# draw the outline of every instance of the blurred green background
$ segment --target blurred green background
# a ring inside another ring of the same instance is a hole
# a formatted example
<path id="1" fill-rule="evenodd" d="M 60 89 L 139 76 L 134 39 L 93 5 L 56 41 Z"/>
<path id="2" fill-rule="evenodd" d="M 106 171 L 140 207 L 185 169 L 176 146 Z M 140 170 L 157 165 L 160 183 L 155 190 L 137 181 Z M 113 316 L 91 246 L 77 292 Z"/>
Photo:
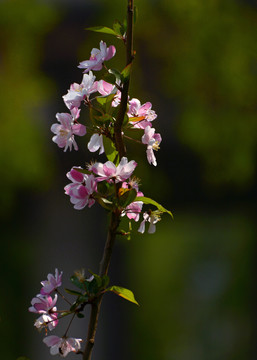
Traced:
<path id="1" fill-rule="evenodd" d="M 156 234 L 142 236 L 135 231 L 131 241 L 118 240 L 111 265 L 111 283 L 131 288 L 140 304 L 140 309 L 110 294 L 104 301 L 93 359 L 118 360 L 139 359 L 156 360 L 227 360 L 256 359 L 256 263 L 256 152 L 257 136 L 256 105 L 257 90 L 256 35 L 257 8 L 254 1 L 233 0 L 135 0 L 139 14 L 135 29 L 136 56 L 130 94 L 144 102 L 151 101 L 158 116 L 154 126 L 164 139 L 157 154 L 158 168 L 151 167 L 146 161 L 144 148 L 128 144 L 130 156 L 140 163 L 136 173 L 142 180 L 142 191 L 173 211 L 174 222 L 165 217 L 157 226 Z M 0 74 L 2 93 L 0 98 L 1 114 L 0 170 L 1 192 L 1 246 L 0 259 L 1 273 L 0 328 L 1 359 L 11 360 L 25 354 L 32 360 L 51 359 L 49 351 L 42 342 L 43 334 L 38 334 L 33 327 L 34 316 L 27 312 L 31 298 L 38 293 L 41 281 L 57 267 L 64 270 L 65 286 L 73 270 L 84 267 L 97 271 L 106 232 L 106 215 L 98 206 L 78 212 L 74 210 L 62 191 L 67 182 L 65 174 L 74 165 L 83 165 L 91 159 L 84 138 L 80 142 L 80 151 L 65 154 L 52 143 L 50 128 L 56 113 L 66 111 L 62 98 L 72 82 L 81 82 L 82 75 L 77 66 L 102 39 L 118 47 L 118 54 L 111 64 L 121 68 L 123 46 L 112 37 L 86 32 L 85 27 L 100 25 L 111 26 L 115 19 L 124 20 L 127 1 L 87 0 L 1 0 L 0 7 Z M 71 328 L 71 336 L 85 337 L 86 319 Z M 57 327 L 55 334 L 61 335 Z"/>

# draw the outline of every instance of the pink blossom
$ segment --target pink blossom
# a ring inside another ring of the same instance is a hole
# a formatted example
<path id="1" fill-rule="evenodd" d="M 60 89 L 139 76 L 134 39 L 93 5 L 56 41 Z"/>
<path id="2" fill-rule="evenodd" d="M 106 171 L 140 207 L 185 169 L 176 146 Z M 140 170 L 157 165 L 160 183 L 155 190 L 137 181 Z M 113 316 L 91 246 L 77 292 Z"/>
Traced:
<path id="1" fill-rule="evenodd" d="M 41 316 L 36 320 L 35 325 L 36 327 L 41 329 L 42 327 L 47 326 L 51 332 L 57 325 L 58 323 L 56 303 L 58 297 L 56 293 L 54 299 L 50 296 L 49 295 L 45 296 L 38 294 L 37 297 L 33 298 L 31 302 L 31 306 L 32 305 L 29 309 L 30 312 L 41 314 Z"/>
<path id="2" fill-rule="evenodd" d="M 99 155 L 103 153 L 104 153 L 103 136 L 99 134 L 93 134 L 91 137 L 89 142 L 87 146 L 90 152 L 97 152 L 95 151 L 99 150 Z"/>
<path id="3" fill-rule="evenodd" d="M 97 90 L 101 95 L 105 96 L 110 95 L 113 91 L 116 92 L 116 88 L 115 85 L 113 85 L 103 80 L 101 80 L 97 82 Z"/>
<path id="4" fill-rule="evenodd" d="M 116 167 L 114 163 L 110 161 L 108 161 L 105 163 L 98 163 L 98 162 L 90 166 L 89 169 L 91 171 L 100 177 L 96 177 L 96 181 L 102 181 L 107 180 L 105 181 L 111 182 L 113 181 L 117 183 L 118 182 L 127 180 L 132 174 L 137 164 L 134 160 L 128 162 L 128 159 L 125 157 L 123 157 L 120 162 L 118 166 Z"/>
<path id="5" fill-rule="evenodd" d="M 97 82 L 95 82 L 95 77 L 91 71 L 90 70 L 89 74 L 84 74 L 81 84 L 73 83 L 70 87 L 67 94 L 63 96 L 63 99 L 66 105 L 70 110 L 74 108 L 75 107 L 79 108 L 81 104 L 81 102 L 87 98 L 93 93 L 97 91 Z"/>
<path id="6" fill-rule="evenodd" d="M 47 279 L 47 280 L 41 282 L 41 283 L 43 286 L 40 292 L 43 295 L 48 295 L 53 292 L 56 288 L 61 286 L 62 282 L 61 280 L 63 272 L 59 273 L 58 269 L 55 269 L 55 276 L 52 274 L 48 274 Z"/>
<path id="7" fill-rule="evenodd" d="M 74 209 L 81 210 L 87 205 L 90 207 L 96 202 L 93 197 L 93 193 L 97 191 L 97 184 L 94 175 L 83 174 L 73 169 L 67 173 L 67 177 L 73 182 L 65 186 L 65 194 L 69 195 L 71 203 L 74 205 Z"/>
<path id="8" fill-rule="evenodd" d="M 112 102 L 112 107 L 116 107 L 120 104 L 121 98 L 121 92 L 122 91 L 118 90 L 114 97 L 113 101 Z"/>
<path id="9" fill-rule="evenodd" d="M 112 45 L 111 46 L 107 48 L 106 43 L 102 41 L 100 43 L 100 49 L 94 48 L 92 49 L 90 59 L 84 61 L 80 63 L 78 67 L 82 69 L 85 69 L 84 72 L 85 73 L 91 70 L 93 70 L 97 71 L 102 69 L 102 65 L 104 61 L 106 61 L 110 59 L 114 56 L 116 52 L 116 48 Z"/>
<path id="10" fill-rule="evenodd" d="M 86 127 L 83 125 L 78 123 L 76 119 L 78 118 L 80 109 L 76 108 L 71 109 L 71 114 L 65 113 L 56 113 L 56 117 L 60 124 L 56 123 L 51 126 L 51 131 L 56 135 L 52 139 L 60 148 L 64 148 L 64 152 L 69 148 L 71 152 L 73 145 L 75 150 L 79 150 L 77 144 L 74 138 L 74 135 L 83 136 L 86 134 Z M 76 123 L 74 121 L 76 120 Z"/>
<path id="11" fill-rule="evenodd" d="M 143 215 L 143 221 L 142 221 L 138 230 L 138 232 L 143 233 L 145 232 L 145 223 L 148 222 L 150 223 L 148 230 L 148 233 L 154 233 L 156 230 L 156 223 L 161 220 L 160 217 L 160 212 L 158 211 L 148 211 L 150 212 L 145 212 Z"/>
<path id="12" fill-rule="evenodd" d="M 134 201 L 134 202 L 128 205 L 121 215 L 123 216 L 126 215 L 130 220 L 132 219 L 137 222 L 139 219 L 141 211 L 142 211 L 143 203 L 142 201 Z M 123 182 L 122 184 L 122 188 L 127 188 L 131 187 L 137 191 L 137 197 L 140 197 L 145 195 L 140 191 L 138 189 L 138 184 L 137 182 L 132 180 L 131 182 L 127 183 L 128 182 Z"/>
<path id="13" fill-rule="evenodd" d="M 144 129 L 147 126 L 151 126 L 151 122 L 157 117 L 155 111 L 151 110 L 152 105 L 150 102 L 144 103 L 146 104 L 141 105 L 141 103 L 138 99 L 134 98 L 129 101 L 129 109 L 127 115 L 131 118 L 139 118 L 139 120 L 133 119 L 133 123 L 131 120 L 131 122 L 135 128 L 140 128 Z"/>
<path id="14" fill-rule="evenodd" d="M 153 164 L 155 167 L 157 164 L 157 163 L 153 150 L 156 150 L 156 152 L 159 148 L 159 143 L 160 145 L 162 139 L 160 134 L 155 134 L 155 129 L 150 127 L 151 126 L 147 126 L 144 130 L 145 133 L 144 134 L 142 137 L 142 143 L 147 145 L 147 149 L 146 151 L 149 164 Z"/>
<path id="15" fill-rule="evenodd" d="M 49 348 L 50 346 L 50 354 L 52 355 L 56 355 L 58 354 L 62 356 L 62 357 L 66 357 L 67 356 L 69 352 L 77 352 L 81 347 L 80 341 L 82 343 L 82 339 L 73 338 L 69 338 L 63 337 L 61 338 L 57 336 L 48 336 L 43 339 L 43 341 Z"/>

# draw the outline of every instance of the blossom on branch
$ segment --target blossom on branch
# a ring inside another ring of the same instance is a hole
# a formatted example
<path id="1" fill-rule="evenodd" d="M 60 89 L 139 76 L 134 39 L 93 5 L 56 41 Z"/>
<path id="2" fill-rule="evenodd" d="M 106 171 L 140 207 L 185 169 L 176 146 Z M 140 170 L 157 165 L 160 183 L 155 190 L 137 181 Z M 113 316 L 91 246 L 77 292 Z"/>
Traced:
<path id="1" fill-rule="evenodd" d="M 55 269 L 55 275 L 51 274 L 48 274 L 47 279 L 47 280 L 41 282 L 41 283 L 43 286 L 41 290 L 40 289 L 40 294 L 44 295 L 48 295 L 53 292 L 56 288 L 61 286 L 62 282 L 61 280 L 63 272 L 59 273 L 58 269 Z"/>
<path id="2" fill-rule="evenodd" d="M 105 162 L 104 164 L 98 162 L 91 165 L 87 168 L 99 177 L 96 177 L 96 181 L 103 181 L 105 180 L 110 183 L 110 182 L 114 182 L 116 183 L 127 180 L 132 174 L 134 170 L 137 165 L 137 163 L 133 160 L 129 162 L 127 158 L 123 157 L 120 162 L 118 166 L 116 167 L 114 163 L 110 161 Z"/>
<path id="3" fill-rule="evenodd" d="M 62 357 L 66 357 L 67 356 L 69 352 L 76 352 L 81 348 L 81 344 L 80 343 L 83 339 L 60 337 L 51 335 L 44 338 L 43 341 L 49 348 L 50 346 L 50 354 L 52 355 L 56 355 L 58 354 L 62 356 Z"/>
<path id="4" fill-rule="evenodd" d="M 143 203 L 142 201 L 134 201 L 126 207 L 126 209 L 122 212 L 121 216 L 122 216 L 126 215 L 130 220 L 132 219 L 137 222 L 139 220 L 141 211 L 142 211 Z M 129 188 L 135 189 L 137 192 L 137 197 L 145 196 L 144 195 L 138 188 L 138 182 L 132 179 L 129 183 L 125 182 L 122 183 L 122 188 L 128 189 Z"/>
<path id="5" fill-rule="evenodd" d="M 67 173 L 67 177 L 73 182 L 67 185 L 66 185 L 64 189 L 66 194 L 70 196 L 70 202 L 74 205 L 74 209 L 79 210 L 83 209 L 87 204 L 89 208 L 96 202 L 93 197 L 93 193 L 97 191 L 97 184 L 94 175 L 83 174 L 73 168 L 71 171 Z"/>
<path id="6" fill-rule="evenodd" d="M 97 82 L 95 82 L 95 77 L 91 71 L 90 70 L 89 74 L 84 74 L 81 84 L 73 83 L 70 87 L 67 94 L 63 96 L 63 99 L 66 105 L 69 110 L 73 109 L 75 107 L 79 108 L 81 104 L 82 101 L 89 98 L 90 94 L 91 94 L 97 91 Z"/>
<path id="7" fill-rule="evenodd" d="M 127 115 L 134 120 L 130 122 L 132 123 L 134 128 L 138 128 L 145 129 L 146 126 L 152 126 L 151 123 L 157 116 L 155 112 L 156 111 L 151 110 L 152 105 L 150 102 L 144 103 L 146 104 L 141 105 L 141 103 L 138 99 L 134 98 L 129 101 L 129 109 Z"/>
<path id="8" fill-rule="evenodd" d="M 99 134 L 93 134 L 91 137 L 89 142 L 87 146 L 90 152 L 96 152 L 99 148 L 99 155 L 103 153 L 104 153 L 103 136 Z"/>
<path id="9" fill-rule="evenodd" d="M 143 233 L 145 232 L 145 223 L 148 222 L 150 223 L 148 230 L 148 233 L 154 233 L 156 230 L 156 223 L 161 220 L 160 216 L 160 212 L 157 210 L 155 211 L 149 211 L 144 213 L 143 216 L 143 221 L 142 221 L 138 230 L 138 232 Z"/>
<path id="10" fill-rule="evenodd" d="M 147 126 L 144 130 L 145 133 L 144 134 L 142 137 L 142 143 L 147 145 L 147 149 L 146 151 L 147 155 L 147 159 L 149 163 L 150 164 L 154 164 L 152 165 L 157 166 L 157 162 L 153 150 L 157 151 L 159 148 L 159 144 L 161 143 L 162 139 L 160 134 L 155 134 L 155 129 L 150 127 L 151 126 Z"/>
<path id="11" fill-rule="evenodd" d="M 58 298 L 57 293 L 55 296 L 53 300 L 51 296 L 44 296 L 40 294 L 38 295 L 32 299 L 31 304 L 32 305 L 29 309 L 30 312 L 41 314 L 41 316 L 36 320 L 35 325 L 36 327 L 40 329 L 43 327 L 48 326 L 48 327 L 50 331 L 54 329 L 57 325 L 58 324 L 56 303 Z"/>
<path id="12" fill-rule="evenodd" d="M 107 48 L 106 43 L 102 41 L 100 43 L 100 49 L 94 48 L 92 49 L 90 59 L 84 61 L 79 64 L 78 68 L 85 69 L 84 72 L 85 73 L 91 70 L 93 70 L 97 71 L 101 70 L 103 65 L 102 65 L 104 61 L 110 60 L 115 54 L 116 53 L 116 49 L 112 44 L 111 46 Z"/>
<path id="13" fill-rule="evenodd" d="M 71 114 L 65 113 L 56 113 L 56 117 L 60 124 L 56 123 L 51 126 L 51 131 L 56 135 L 52 139 L 60 148 L 64 148 L 64 153 L 69 148 L 71 152 L 73 146 L 75 150 L 79 150 L 77 144 L 74 138 L 74 135 L 83 136 L 86 134 L 86 127 L 83 125 L 78 123 L 77 120 L 80 111 L 78 108 L 74 108 L 71 110 Z"/>

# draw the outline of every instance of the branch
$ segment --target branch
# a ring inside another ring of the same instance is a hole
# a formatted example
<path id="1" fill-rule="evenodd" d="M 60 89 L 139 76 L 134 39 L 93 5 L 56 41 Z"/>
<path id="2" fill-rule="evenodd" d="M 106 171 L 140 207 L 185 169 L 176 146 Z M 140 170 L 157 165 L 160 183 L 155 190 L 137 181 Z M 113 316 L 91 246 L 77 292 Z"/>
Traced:
<path id="1" fill-rule="evenodd" d="M 122 132 L 122 126 L 125 115 L 127 109 L 128 95 L 130 79 L 128 78 L 125 82 L 121 91 L 121 100 L 118 115 L 114 126 L 115 140 L 115 145 L 120 157 L 121 158 L 126 155 L 126 149 L 123 141 Z M 133 0 L 128 0 L 127 15 L 127 28 L 126 51 L 126 66 L 132 63 L 134 57 L 133 44 L 133 25 L 134 9 Z"/>
<path id="2" fill-rule="evenodd" d="M 107 238 L 102 258 L 99 269 L 99 276 L 107 275 L 110 263 L 112 252 L 116 237 L 117 231 L 120 221 L 120 210 L 117 209 L 112 212 Z M 127 109 L 129 85 L 129 77 L 125 82 L 121 91 L 121 101 L 117 118 L 114 127 L 114 135 L 116 148 L 119 154 L 120 159 L 126 155 L 126 151 L 122 135 L 122 125 Z M 100 310 L 103 295 L 99 295 L 91 305 L 91 311 L 88 329 L 87 340 L 83 356 L 83 360 L 91 360 L 92 353 Z M 132 62 L 134 57 L 133 46 L 133 25 L 134 9 L 133 0 L 128 0 L 127 13 L 127 31 L 126 54 L 126 66 Z"/>

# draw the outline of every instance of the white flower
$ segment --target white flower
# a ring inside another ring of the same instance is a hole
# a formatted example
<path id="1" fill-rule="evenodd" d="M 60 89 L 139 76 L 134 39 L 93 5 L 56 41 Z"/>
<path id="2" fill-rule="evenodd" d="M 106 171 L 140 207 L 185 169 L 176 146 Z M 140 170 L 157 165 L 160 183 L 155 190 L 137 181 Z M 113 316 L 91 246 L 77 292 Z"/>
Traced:
<path id="1" fill-rule="evenodd" d="M 62 356 L 62 357 L 66 357 L 67 356 L 69 352 L 76 352 L 81 348 L 81 344 L 79 343 L 83 340 L 82 339 L 70 338 L 64 338 L 66 337 L 61 338 L 57 336 L 51 335 L 53 336 L 48 336 L 43 339 L 43 341 L 49 348 L 50 346 L 50 354 L 52 355 L 56 355 L 58 354 Z"/>

